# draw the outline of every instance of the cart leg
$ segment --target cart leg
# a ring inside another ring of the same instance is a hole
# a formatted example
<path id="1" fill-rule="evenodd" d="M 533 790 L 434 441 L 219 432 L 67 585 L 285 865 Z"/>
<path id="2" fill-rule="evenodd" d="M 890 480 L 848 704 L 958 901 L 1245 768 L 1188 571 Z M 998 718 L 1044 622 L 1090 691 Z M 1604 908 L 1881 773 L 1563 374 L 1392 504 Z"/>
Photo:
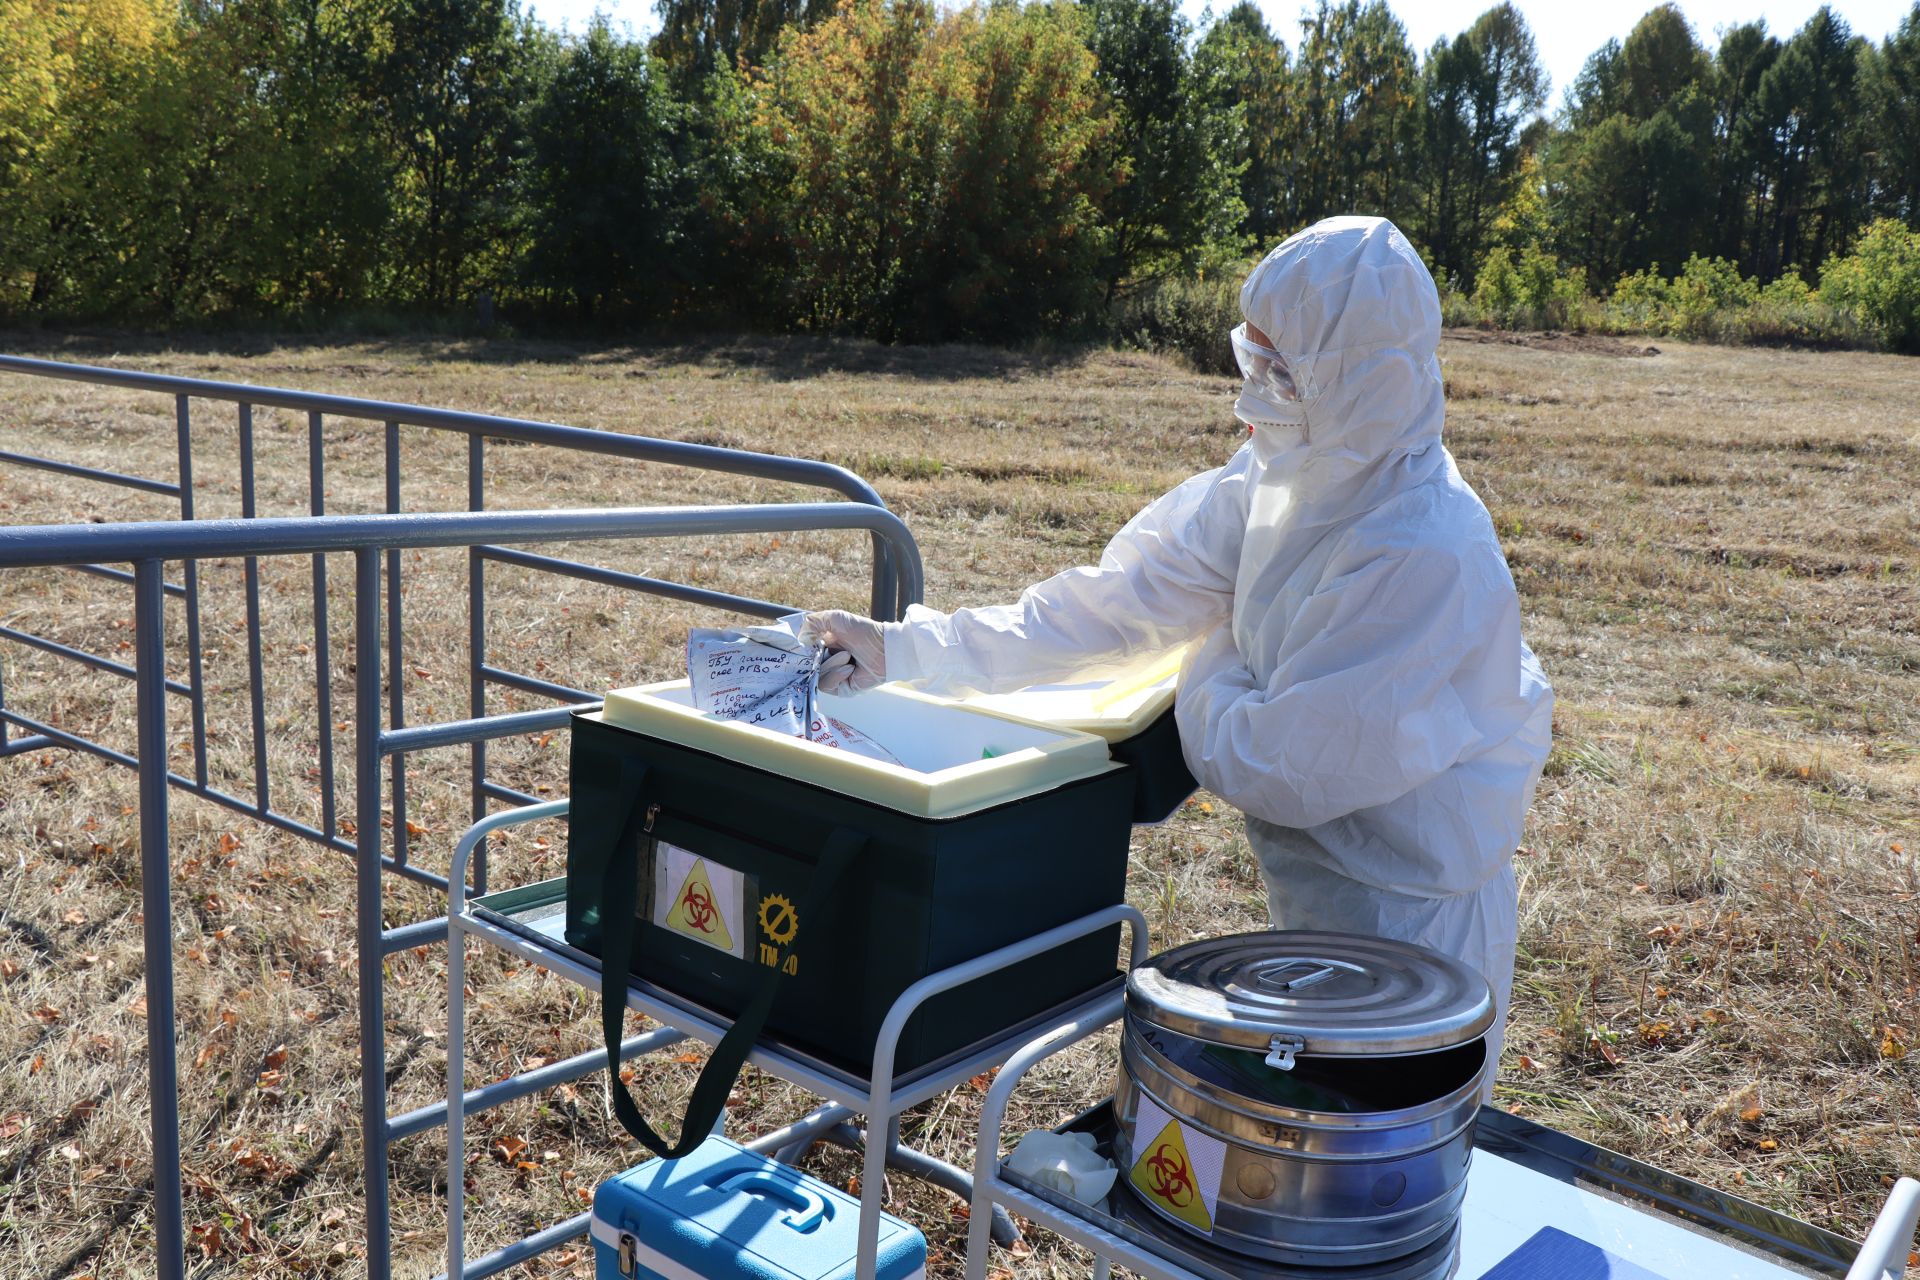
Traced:
<path id="1" fill-rule="evenodd" d="M 449 1022 L 447 1045 L 447 1175 L 448 1179 L 447 1280 L 462 1280 L 464 1273 L 464 1007 L 464 962 L 465 934 L 459 926 L 457 911 L 449 914 L 448 996 Z"/>
<path id="2" fill-rule="evenodd" d="M 892 1157 L 901 1147 L 902 1117 L 896 1113 L 888 1119 L 884 1134 L 884 1145 L 881 1152 L 881 1166 L 883 1179 L 885 1170 L 892 1162 Z M 870 1143 L 872 1130 L 869 1128 L 866 1135 Z"/>
<path id="3" fill-rule="evenodd" d="M 1004 1212 L 999 1205 L 991 1203 L 984 1190 L 984 1180 L 976 1179 L 972 1198 L 966 1255 L 965 1280 L 985 1280 L 988 1264 L 990 1229 L 994 1216 Z"/>
<path id="4" fill-rule="evenodd" d="M 897 1116 L 887 1120 L 885 1138 L 880 1142 L 868 1141 L 865 1146 L 861 1185 L 862 1245 L 857 1261 L 856 1280 L 874 1280 L 876 1268 L 875 1251 L 869 1241 L 877 1239 L 879 1217 L 885 1208 L 885 1176 L 886 1158 L 891 1138 L 897 1134 Z M 872 1118 L 868 1117 L 869 1137 L 872 1133 Z"/>
<path id="5" fill-rule="evenodd" d="M 1101 1255 L 1095 1254 L 1091 1280 L 1108 1280 L 1110 1272 L 1110 1264 L 1108 1259 Z"/>

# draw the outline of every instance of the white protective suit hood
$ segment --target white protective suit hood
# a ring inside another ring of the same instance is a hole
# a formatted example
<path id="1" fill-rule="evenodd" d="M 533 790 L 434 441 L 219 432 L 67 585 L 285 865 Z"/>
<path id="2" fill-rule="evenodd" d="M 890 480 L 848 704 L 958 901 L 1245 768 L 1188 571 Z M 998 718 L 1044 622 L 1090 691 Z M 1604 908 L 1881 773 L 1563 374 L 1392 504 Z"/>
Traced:
<path id="1" fill-rule="evenodd" d="M 1438 294 L 1424 265 L 1398 230 L 1381 218 L 1330 218 L 1287 240 L 1252 271 L 1240 295 L 1243 314 L 1285 359 L 1298 395 L 1281 422 L 1263 421 L 1226 466 L 1188 480 L 1143 510 L 1110 542 L 1097 566 L 1069 570 L 1028 589 L 1015 604 L 943 614 L 916 606 L 886 638 L 886 672 L 942 692 L 1005 692 L 1031 684 L 1116 673 L 1193 639 L 1175 709 L 1186 761 L 1202 785 L 1242 810 L 1267 883 L 1273 924 L 1360 932 L 1428 945 L 1474 964 L 1493 984 L 1503 1020 L 1514 969 L 1516 894 L 1511 861 L 1550 742 L 1551 688 L 1521 636 L 1519 602 L 1490 518 L 1443 446 Z"/>
<path id="2" fill-rule="evenodd" d="M 1418 255 L 1393 224 L 1381 218 L 1343 217 L 1324 220 L 1285 241 L 1252 270 L 1240 291 L 1241 312 L 1285 359 L 1298 395 L 1296 424 L 1255 423 L 1251 445 L 1259 472 L 1248 532 L 1258 531 L 1257 544 L 1243 549 L 1236 597 L 1261 597 L 1256 579 L 1279 580 L 1293 569 L 1315 533 L 1422 482 L 1442 465 L 1443 382 L 1436 355 L 1441 324 L 1437 290 Z"/>

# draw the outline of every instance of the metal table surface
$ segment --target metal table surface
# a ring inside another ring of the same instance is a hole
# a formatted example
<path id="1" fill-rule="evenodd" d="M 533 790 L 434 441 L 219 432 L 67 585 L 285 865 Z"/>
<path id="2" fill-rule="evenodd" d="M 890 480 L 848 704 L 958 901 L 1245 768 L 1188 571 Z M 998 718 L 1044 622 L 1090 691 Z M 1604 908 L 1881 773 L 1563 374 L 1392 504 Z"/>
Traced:
<path id="1" fill-rule="evenodd" d="M 1463 1216 L 1460 1280 L 1477 1280 L 1542 1228 L 1551 1227 L 1658 1276 L 1766 1280 L 1813 1275 L 1845 1275 L 1859 1251 L 1858 1244 L 1813 1225 L 1490 1107 L 1481 1111 Z"/>

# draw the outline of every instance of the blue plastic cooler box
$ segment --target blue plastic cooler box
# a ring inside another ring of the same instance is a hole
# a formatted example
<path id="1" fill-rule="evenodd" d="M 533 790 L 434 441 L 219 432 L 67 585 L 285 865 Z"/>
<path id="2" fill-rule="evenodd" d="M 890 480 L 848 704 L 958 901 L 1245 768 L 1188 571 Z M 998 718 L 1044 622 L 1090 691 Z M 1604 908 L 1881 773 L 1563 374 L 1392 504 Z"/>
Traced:
<path id="1" fill-rule="evenodd" d="M 652 1160 L 599 1185 L 590 1220 L 598 1280 L 846 1280 L 855 1275 L 860 1205 L 858 1199 L 803 1173 L 716 1135 L 679 1160 Z M 923 1233 L 890 1214 L 883 1214 L 878 1237 L 876 1280 L 924 1280 L 927 1250 Z"/>

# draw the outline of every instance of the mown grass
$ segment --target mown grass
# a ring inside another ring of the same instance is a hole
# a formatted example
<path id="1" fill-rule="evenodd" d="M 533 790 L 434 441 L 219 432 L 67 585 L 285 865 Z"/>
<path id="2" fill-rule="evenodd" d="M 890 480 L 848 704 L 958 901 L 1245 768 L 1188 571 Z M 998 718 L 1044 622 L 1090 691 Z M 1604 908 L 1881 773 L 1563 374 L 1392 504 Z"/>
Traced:
<path id="1" fill-rule="evenodd" d="M 1839 1231 L 1860 1234 L 1893 1174 L 1920 1168 L 1915 951 L 1920 930 L 1920 645 L 1916 645 L 1920 367 L 1899 358 L 1555 339 L 1511 341 L 1470 333 L 1445 343 L 1451 447 L 1492 510 L 1525 604 L 1529 635 L 1560 692 L 1556 744 L 1522 855 L 1522 952 L 1500 1104 Z M 0 347 L 189 374 L 444 405 L 833 459 L 866 473 L 921 539 L 933 605 L 982 603 L 1091 556 L 1143 501 L 1237 447 L 1229 383 L 1156 356 L 1076 350 L 896 349 L 849 341 L 747 340 L 632 349 L 479 341 L 55 340 L 36 335 Z M 341 857 L 183 798 L 174 818 L 186 1174 L 195 1259 L 204 1275 L 354 1274 L 361 1242 L 350 865 Z M 58 750 L 0 763 L 0 1242 L 7 1275 L 143 1274 L 151 1241 L 134 780 L 129 772 Z M 571 1211 L 601 1177 L 636 1160 L 592 1078 L 476 1119 L 470 1136 L 471 1240 L 476 1252 Z M 672 674 L 692 611 L 496 568 L 491 644 L 501 664 L 594 689 Z M 1205 796 L 1135 842 L 1128 888 L 1161 945 L 1262 923 L 1259 880 L 1233 814 Z M 605 563 L 806 604 L 858 606 L 865 597 L 862 540 L 821 535 L 582 550 Z M 163 399 L 6 377 L 6 447 L 170 475 L 171 403 Z M 592 1046 L 598 1026 L 590 998 L 507 958 L 474 954 L 467 1076 L 474 1083 Z M 264 565 L 271 779 L 282 808 L 318 817 L 310 587 L 303 559 Z M 792 497 L 781 487 L 497 447 L 494 508 Z M 408 561 L 406 698 L 419 721 L 464 714 L 462 558 L 424 554 Z M 445 1063 L 443 956 L 429 949 L 391 960 L 388 1049 L 396 1110 L 436 1098 Z M 239 566 L 205 565 L 215 779 L 251 786 Z M 100 579 L 18 573 L 5 586 L 7 621 L 112 655 L 130 640 L 128 592 Z M 131 699 L 124 685 L 12 647 L 0 659 L 9 703 L 130 747 Z M 402 1274 L 431 1274 L 441 1246 L 444 1145 L 432 1134 L 395 1148 L 395 1223 Z M 0 471 L 0 520 L 21 523 L 169 516 L 164 499 L 114 495 L 41 473 Z M 1043 1064 L 1017 1098 L 1012 1127 L 1054 1122 L 1109 1091 L 1115 1048 L 1109 1036 Z M 438 751 L 415 759 L 416 856 L 440 866 L 464 822 L 464 755 Z M 378 424 L 337 424 L 328 435 L 330 510 L 374 510 L 380 500 Z M 305 511 L 305 422 L 261 413 L 262 512 Z M 455 443 L 408 430 L 405 504 L 423 510 L 461 503 L 465 455 Z M 983 1080 L 908 1117 L 908 1139 L 956 1161 L 968 1161 Z M 203 515 L 238 513 L 231 419 L 201 414 L 196 495 Z M 565 735 L 540 735 L 495 750 L 500 779 L 544 795 L 564 790 Z M 894 1204 L 928 1228 L 940 1273 L 954 1275 L 966 1223 L 951 1200 L 895 1179 Z M 565 830 L 551 823 L 506 839 L 496 864 L 500 884 L 560 874 Z M 783 1085 L 749 1074 L 735 1097 L 740 1132 L 783 1124 L 807 1104 Z M 333 569 L 334 719 L 349 705 L 350 576 Z M 700 1059 L 690 1052 L 635 1077 L 655 1114 L 675 1113 Z M 1082 1265 L 1045 1237 L 995 1263 L 1024 1279 Z M 393 882 L 389 921 L 437 915 L 434 894 Z M 590 1273 L 578 1251 L 528 1266 L 526 1275 Z M 808 1167 L 845 1182 L 853 1160 L 823 1149 Z"/>

